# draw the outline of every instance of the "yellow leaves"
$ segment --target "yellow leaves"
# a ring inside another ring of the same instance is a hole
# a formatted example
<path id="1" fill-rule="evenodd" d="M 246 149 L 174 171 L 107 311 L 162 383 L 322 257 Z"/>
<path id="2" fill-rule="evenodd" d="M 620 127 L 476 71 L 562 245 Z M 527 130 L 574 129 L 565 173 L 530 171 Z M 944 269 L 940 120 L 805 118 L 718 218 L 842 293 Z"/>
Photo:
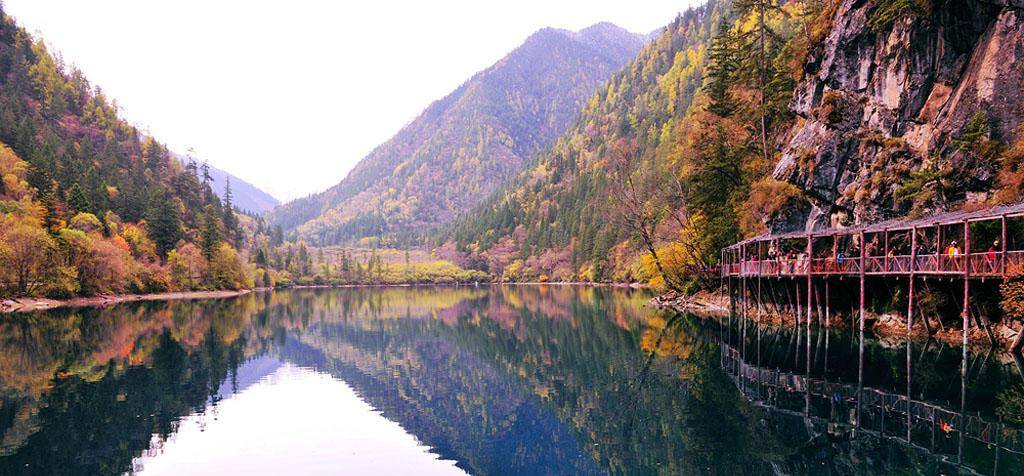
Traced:
<path id="1" fill-rule="evenodd" d="M 129 245 L 134 256 L 138 258 L 154 259 L 156 256 L 156 245 L 148 236 L 144 229 L 138 226 L 130 224 L 126 224 L 121 227 L 120 235 Z"/>
<path id="2" fill-rule="evenodd" d="M 768 176 L 753 183 L 747 200 L 736 211 L 739 218 L 740 229 L 744 236 L 753 236 L 765 231 L 764 222 L 784 209 L 792 200 L 798 198 L 802 192 L 795 186 L 787 182 L 780 181 Z"/>
<path id="3" fill-rule="evenodd" d="M 0 198 L 5 198 L 17 201 L 27 197 L 31 197 L 31 189 L 26 180 L 28 168 L 28 164 L 15 154 L 9 147 L 0 142 L 0 181 L 2 181 L 2 186 L 0 186 Z"/>
<path id="4" fill-rule="evenodd" d="M 101 232 L 103 228 L 102 224 L 96 216 L 90 213 L 86 213 L 82 212 L 75 215 L 70 221 L 70 227 L 77 230 L 87 233 L 97 233 Z"/>

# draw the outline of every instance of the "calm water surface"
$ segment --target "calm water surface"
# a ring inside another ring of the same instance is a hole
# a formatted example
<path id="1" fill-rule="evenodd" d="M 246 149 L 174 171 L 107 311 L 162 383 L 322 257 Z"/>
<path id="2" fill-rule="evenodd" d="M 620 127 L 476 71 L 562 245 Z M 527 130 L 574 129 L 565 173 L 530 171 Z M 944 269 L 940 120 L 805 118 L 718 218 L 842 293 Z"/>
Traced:
<path id="1" fill-rule="evenodd" d="M 0 474 L 536 474 L 957 474 L 1024 474 L 1024 386 L 1019 359 L 993 353 L 965 353 L 949 346 L 888 343 L 843 330 L 778 329 L 736 319 L 667 315 L 645 307 L 646 293 L 628 290 L 556 286 L 304 290 L 258 293 L 226 300 L 129 304 L 103 309 L 79 309 L 0 317 Z"/>

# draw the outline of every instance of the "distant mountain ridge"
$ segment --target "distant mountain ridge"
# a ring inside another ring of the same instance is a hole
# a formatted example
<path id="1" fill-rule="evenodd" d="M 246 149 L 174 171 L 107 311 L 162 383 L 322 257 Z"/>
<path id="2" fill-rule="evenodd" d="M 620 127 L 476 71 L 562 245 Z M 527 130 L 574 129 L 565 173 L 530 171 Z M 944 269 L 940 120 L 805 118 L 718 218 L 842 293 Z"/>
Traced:
<path id="1" fill-rule="evenodd" d="M 232 201 L 235 207 L 241 210 L 257 214 L 266 213 L 282 203 L 279 200 L 252 184 L 210 164 L 209 171 L 212 179 L 211 186 L 220 198 L 224 199 L 226 180 L 230 179 L 232 194 Z M 187 157 L 173 152 L 174 157 L 183 164 L 187 162 Z"/>
<path id="2" fill-rule="evenodd" d="M 241 210 L 258 214 L 267 212 L 282 204 L 279 200 L 256 186 L 225 171 L 210 165 L 210 173 L 212 180 L 211 185 L 220 197 L 224 199 L 224 194 L 226 179 L 230 178 L 234 206 Z"/>
<path id="3" fill-rule="evenodd" d="M 600 23 L 576 32 L 547 28 L 537 31 L 501 60 L 477 74 L 447 96 L 431 104 L 422 114 L 357 164 L 344 180 L 327 191 L 285 204 L 269 214 L 270 220 L 299 236 L 320 243 L 336 243 L 383 235 L 398 242 L 425 232 L 467 211 L 520 171 L 536 153 L 550 146 L 573 122 L 593 92 L 639 52 L 645 38 L 608 23 Z"/>

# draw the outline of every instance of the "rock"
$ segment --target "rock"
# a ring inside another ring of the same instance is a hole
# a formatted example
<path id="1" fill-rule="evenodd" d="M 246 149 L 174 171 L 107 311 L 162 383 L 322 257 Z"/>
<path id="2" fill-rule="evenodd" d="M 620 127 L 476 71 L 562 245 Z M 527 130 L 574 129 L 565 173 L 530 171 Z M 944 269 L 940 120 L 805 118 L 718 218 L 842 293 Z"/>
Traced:
<path id="1" fill-rule="evenodd" d="M 807 198 L 807 207 L 769 221 L 772 231 L 787 231 L 875 221 L 907 213 L 894 199 L 894 193 L 905 176 L 927 164 L 936 153 L 952 155 L 952 140 L 979 110 L 989 115 L 994 137 L 1008 144 L 1016 139 L 1024 106 L 1024 0 L 953 0 L 935 4 L 933 13 L 924 18 L 906 17 L 874 31 L 867 22 L 883 0 L 842 0 L 832 21 L 832 27 L 819 52 L 815 51 L 805 65 L 805 77 L 797 85 L 789 108 L 798 115 L 772 175 L 801 187 Z M 978 180 L 991 185 L 991 170 L 988 177 Z M 984 193 L 988 190 L 966 190 Z"/>

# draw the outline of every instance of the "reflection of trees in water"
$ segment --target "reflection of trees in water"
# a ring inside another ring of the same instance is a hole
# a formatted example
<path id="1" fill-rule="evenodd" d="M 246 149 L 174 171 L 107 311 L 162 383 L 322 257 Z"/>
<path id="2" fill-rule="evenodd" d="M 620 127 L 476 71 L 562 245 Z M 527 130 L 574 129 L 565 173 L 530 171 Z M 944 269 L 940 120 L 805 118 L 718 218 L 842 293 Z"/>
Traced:
<path id="1" fill-rule="evenodd" d="M 131 459 L 150 446 L 153 434 L 162 440 L 172 433 L 179 417 L 204 409 L 209 399 L 243 359 L 251 345 L 245 332 L 251 307 L 245 300 L 198 303 L 146 303 L 102 309 L 67 310 L 24 316 L 9 316 L 0 321 L 0 334 L 3 338 L 0 366 L 4 396 L 0 414 L 0 474 L 119 474 L 130 469 Z M 6 378 L 28 369 L 20 381 Z"/>
<path id="2" fill-rule="evenodd" d="M 225 344 L 218 335 L 211 332 L 200 347 L 190 352 L 174 339 L 169 330 L 160 335 L 147 364 L 120 369 L 112 361 L 100 377 L 92 380 L 76 374 L 60 380 L 40 400 L 33 423 L 36 430 L 0 461 L 0 472 L 15 474 L 119 474 L 131 469 L 131 460 L 150 445 L 153 434 L 164 440 L 173 432 L 180 417 L 204 409 L 208 400 L 240 359 L 240 347 L 237 343 Z"/>
<path id="3" fill-rule="evenodd" d="M 41 473 L 107 473 L 127 470 L 132 458 L 151 447 L 151 434 L 168 436 L 181 416 L 201 411 L 223 381 L 233 381 L 233 370 L 248 357 L 264 351 L 332 373 L 351 383 L 366 400 L 446 457 L 475 473 L 725 473 L 812 472 L 929 471 L 934 462 L 883 440 L 841 438 L 794 415 L 765 409 L 745 398 L 721 364 L 721 341 L 754 356 L 761 366 L 820 375 L 827 366 L 831 378 L 857 381 L 856 342 L 839 334 L 824 338 L 748 326 L 745 340 L 736 326 L 721 328 L 688 316 L 673 317 L 641 310 L 647 295 L 626 290 L 563 286 L 309 290 L 253 294 L 230 300 L 136 304 L 101 310 L 68 310 L 0 321 L 0 383 L 4 388 L 0 427 L 4 442 L 0 474 L 29 461 Z M 958 402 L 959 384 L 942 370 L 957 363 L 958 351 L 914 348 L 914 392 L 945 402 Z M 870 341 L 865 348 L 864 381 L 881 388 L 900 388 L 905 373 L 905 352 Z M 992 415 L 1006 389 L 1002 367 L 976 359 L 971 363 L 970 387 L 983 387 L 966 407 Z M 52 448 L 61 448 L 62 456 L 48 459 Z"/>

